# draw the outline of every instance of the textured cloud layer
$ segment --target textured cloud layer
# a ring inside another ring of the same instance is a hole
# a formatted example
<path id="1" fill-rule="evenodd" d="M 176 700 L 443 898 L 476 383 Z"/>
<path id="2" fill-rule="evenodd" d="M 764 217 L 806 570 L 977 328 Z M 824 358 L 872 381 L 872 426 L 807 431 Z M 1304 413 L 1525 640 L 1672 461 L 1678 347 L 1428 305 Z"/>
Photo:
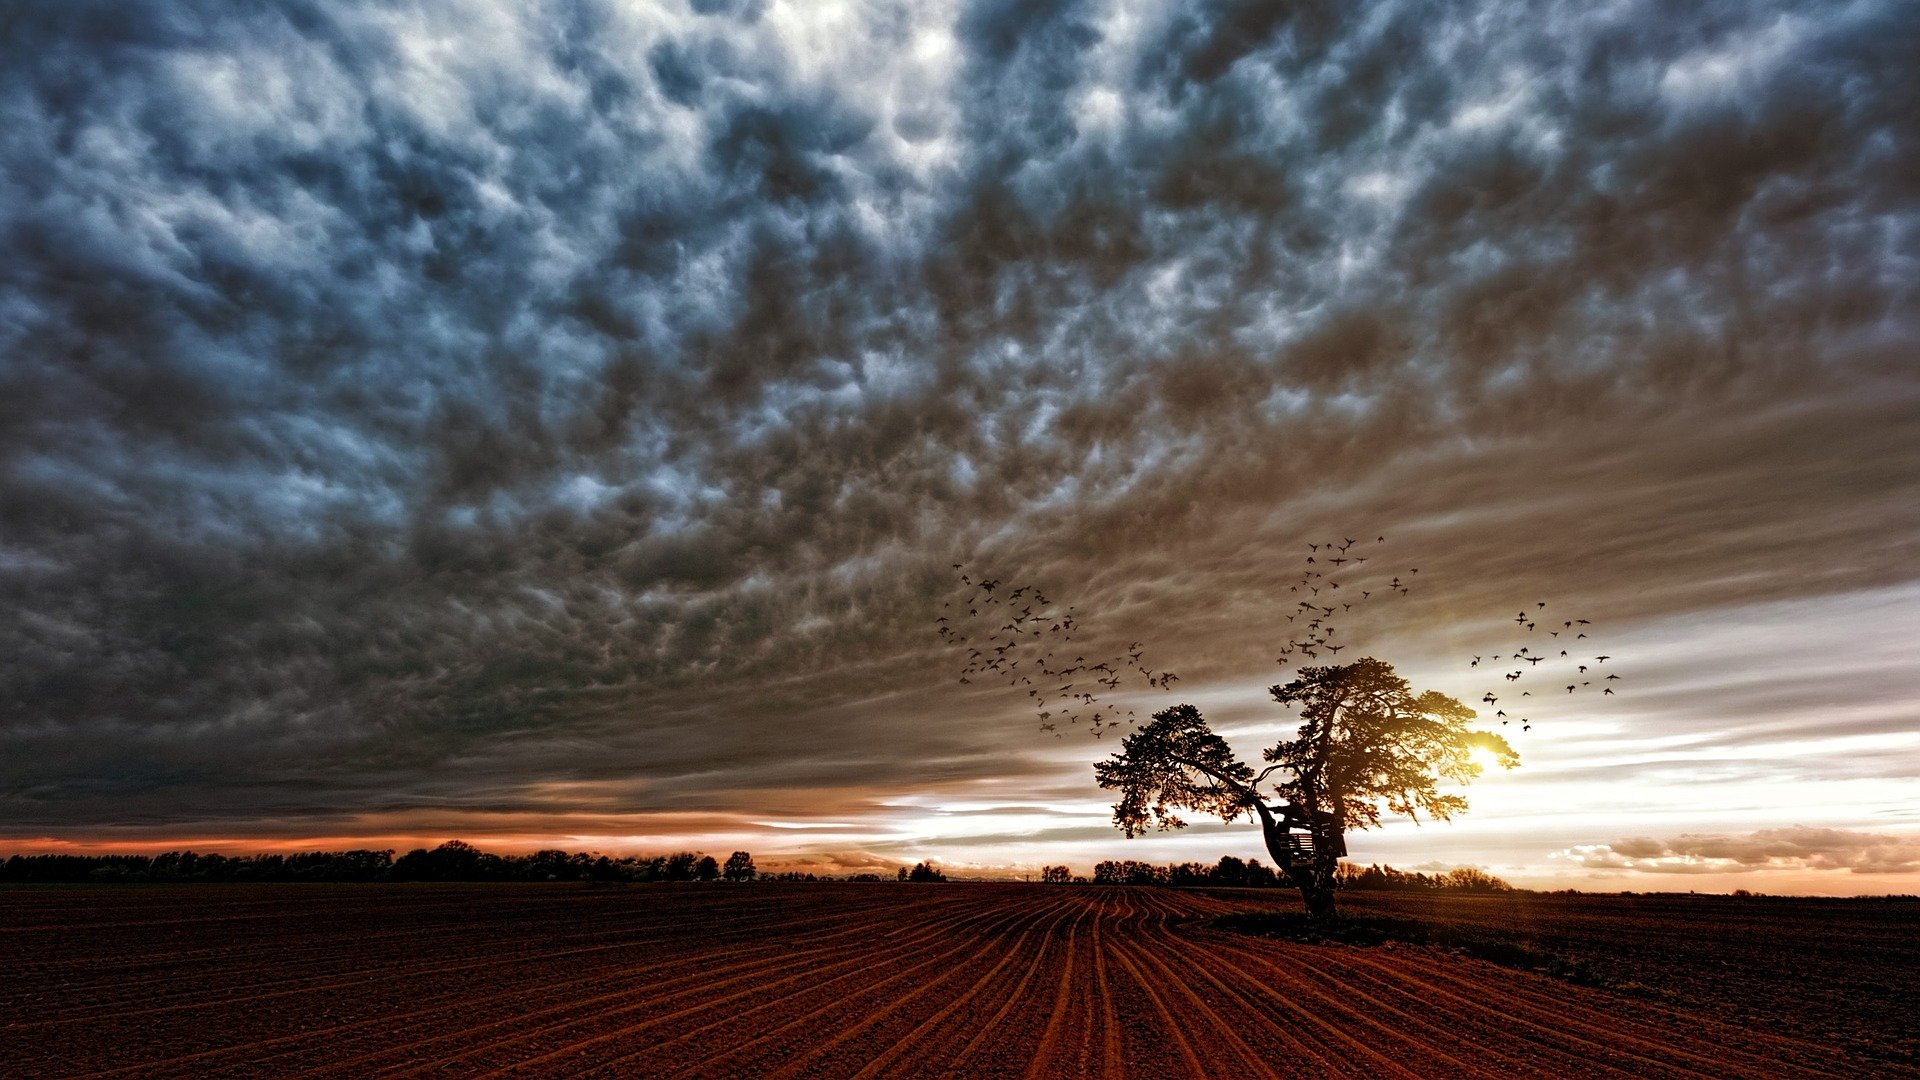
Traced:
<path id="1" fill-rule="evenodd" d="M 0 69 L 0 602 L 0 827 L 11 833 L 404 815 L 725 814 L 855 814 L 903 790 L 1045 771 L 985 699 L 952 697 L 925 625 L 951 562 L 969 560 L 1069 591 L 1104 633 L 1157 641 L 1189 682 L 1259 672 L 1280 550 L 1357 521 L 1452 574 L 1403 616 L 1410 637 L 1522 590 L 1575 588 L 1617 620 L 1899 584 L 1920 564 L 1920 380 L 1915 380 L 1920 27 L 1901 4 L 1669 4 L 695 3 L 43 6 L 11 17 Z"/>
<path id="2" fill-rule="evenodd" d="M 1646 837 L 1605 844 L 1577 846 L 1559 854 L 1585 868 L 1626 870 L 1671 874 L 1707 874 L 1740 873 L 1777 869 L 1847 870 L 1855 873 L 1886 874 L 1920 872 L 1920 838 L 1834 829 L 1796 827 L 1761 830 L 1745 835 L 1683 835 L 1664 842 Z"/>

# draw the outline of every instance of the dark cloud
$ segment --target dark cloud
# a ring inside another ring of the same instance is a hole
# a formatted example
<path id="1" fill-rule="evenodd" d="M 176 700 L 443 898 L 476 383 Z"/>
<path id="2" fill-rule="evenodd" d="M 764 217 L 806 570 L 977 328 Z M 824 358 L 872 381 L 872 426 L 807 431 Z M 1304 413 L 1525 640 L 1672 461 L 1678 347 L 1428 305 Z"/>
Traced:
<path id="1" fill-rule="evenodd" d="M 975 559 L 1070 590 L 1111 637 L 1154 636 L 1183 668 L 1222 677 L 1260 670 L 1243 628 L 1259 618 L 1279 546 L 1363 520 L 1456 574 L 1406 625 L 1438 625 L 1479 587 L 1581 579 L 1626 619 L 1910 581 L 1920 534 L 1914 345 L 1916 23 L 1896 4 L 1689 7 L 1185 4 L 1148 16 L 1090 3 L 871 6 L 849 16 L 778 3 L 701 1 L 686 8 L 475 4 L 423 14 L 352 3 L 40 7 L 12 18 L 0 72 L 0 604 L 0 831 L 412 810 L 470 791 L 492 811 L 538 806 L 541 782 L 636 777 L 622 811 L 737 810 L 759 786 L 815 793 L 1037 774 L 1022 733 L 981 729 L 996 703 L 939 691 L 946 668 L 922 633 L 951 561 Z"/>

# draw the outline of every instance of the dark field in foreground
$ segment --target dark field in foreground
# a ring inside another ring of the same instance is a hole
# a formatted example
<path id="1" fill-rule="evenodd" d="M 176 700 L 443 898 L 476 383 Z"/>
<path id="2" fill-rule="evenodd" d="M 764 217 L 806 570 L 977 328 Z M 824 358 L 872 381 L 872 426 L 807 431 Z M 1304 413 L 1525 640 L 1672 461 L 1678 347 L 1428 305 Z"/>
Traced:
<path id="1" fill-rule="evenodd" d="M 1297 910 L 1282 894 L 1018 885 L 764 885 L 596 887 L 566 885 L 21 887 L 0 891 L 0 1070 L 13 1077 L 119 1072 L 139 1076 L 491 1074 L 724 1075 L 1563 1076 L 1920 1075 L 1897 1058 L 1912 1046 L 1915 904 L 1638 898 L 1351 898 L 1349 905 L 1516 934 L 1581 955 L 1615 988 L 1581 986 L 1427 946 L 1308 945 L 1223 930 L 1211 920 L 1238 913 Z"/>

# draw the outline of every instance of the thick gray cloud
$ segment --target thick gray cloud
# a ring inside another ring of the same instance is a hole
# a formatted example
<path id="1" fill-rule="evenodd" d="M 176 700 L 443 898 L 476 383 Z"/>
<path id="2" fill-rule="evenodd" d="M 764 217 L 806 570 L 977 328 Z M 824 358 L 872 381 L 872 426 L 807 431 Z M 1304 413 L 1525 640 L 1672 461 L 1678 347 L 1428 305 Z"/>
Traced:
<path id="1" fill-rule="evenodd" d="M 1069 589 L 1111 636 L 1150 636 L 1198 676 L 1248 671 L 1267 646 L 1237 633 L 1268 606 L 1281 547 L 1358 522 L 1457 572 L 1407 623 L 1440 624 L 1488 580 L 1519 589 L 1579 586 L 1624 619 L 1910 581 L 1920 550 L 1915 284 L 1920 28 L 1901 4 L 1504 5 L 976 4 L 603 4 L 40 6 L 12 16 L 0 61 L 0 695 L 0 829 L 9 833 L 427 811 L 544 812 L 543 785 L 623 783 L 615 810 L 739 812 L 775 790 L 799 806 L 865 805 L 875 792 L 1035 771 L 1016 734 L 983 729 L 986 700 L 951 697 L 924 625 L 957 560 Z"/>

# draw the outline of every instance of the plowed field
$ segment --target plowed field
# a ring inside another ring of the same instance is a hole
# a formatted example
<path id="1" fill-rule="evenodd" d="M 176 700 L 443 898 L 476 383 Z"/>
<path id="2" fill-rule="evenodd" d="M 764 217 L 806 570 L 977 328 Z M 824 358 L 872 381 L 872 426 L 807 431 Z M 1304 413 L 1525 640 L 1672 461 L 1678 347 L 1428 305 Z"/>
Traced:
<path id="1" fill-rule="evenodd" d="M 1914 1075 L 1765 1025 L 1516 971 L 1430 947 L 1307 945 L 1226 932 L 1207 920 L 1238 911 L 1286 907 L 1283 898 L 1144 889 L 968 884 L 936 886 L 779 883 L 747 886 L 241 886 L 24 888 L 0 891 L 0 1073 L 9 1076 L 388 1076 L 395 1075 L 868 1076 L 887 1075 L 1078 1076 L 1807 1076 Z"/>

